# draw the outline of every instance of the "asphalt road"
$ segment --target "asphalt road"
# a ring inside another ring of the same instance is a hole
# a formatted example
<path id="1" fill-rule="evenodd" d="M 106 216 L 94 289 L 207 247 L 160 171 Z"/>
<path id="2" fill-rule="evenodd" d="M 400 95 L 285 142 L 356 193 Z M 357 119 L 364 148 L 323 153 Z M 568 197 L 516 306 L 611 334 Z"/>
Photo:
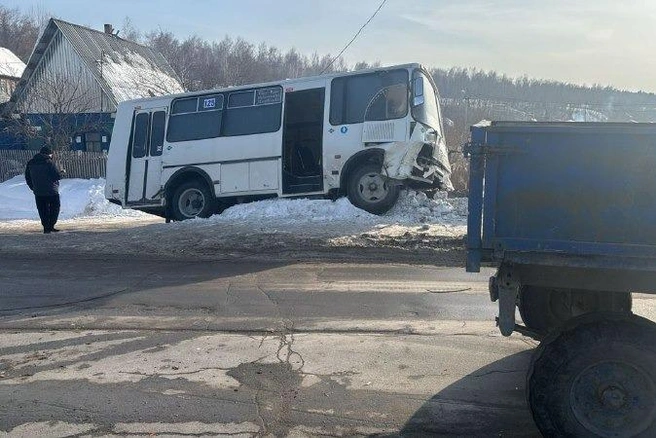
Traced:
<path id="1" fill-rule="evenodd" d="M 518 335 L 507 339 L 499 336 L 494 327 L 495 306 L 487 298 L 487 272 L 473 276 L 458 268 L 388 264 L 349 263 L 161 261 L 147 258 L 75 256 L 56 258 L 2 255 L 0 263 L 0 430 L 11 436 L 125 435 L 266 436 L 537 436 L 524 399 L 524 376 L 535 342 Z"/>

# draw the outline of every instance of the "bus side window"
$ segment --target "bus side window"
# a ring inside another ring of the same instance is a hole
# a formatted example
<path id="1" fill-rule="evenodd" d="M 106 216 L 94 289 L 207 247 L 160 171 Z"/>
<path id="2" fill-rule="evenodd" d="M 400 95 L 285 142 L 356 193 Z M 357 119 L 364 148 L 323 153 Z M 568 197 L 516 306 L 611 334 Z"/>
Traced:
<path id="1" fill-rule="evenodd" d="M 150 156 L 161 156 L 163 149 L 164 138 L 165 124 L 165 111 L 158 111 L 153 113 L 152 118 L 152 122 L 150 142 Z"/>
<path id="2" fill-rule="evenodd" d="M 148 132 L 150 117 L 150 113 L 138 113 L 135 119 L 135 124 L 133 140 L 133 158 L 141 158 L 147 155 Z"/>
<path id="3" fill-rule="evenodd" d="M 364 122 L 366 110 L 381 90 L 392 89 L 394 111 L 387 111 L 387 93 L 379 103 L 380 108 L 372 108 L 369 120 L 388 120 L 403 117 L 407 114 L 407 92 L 409 79 L 407 70 L 393 70 L 381 72 L 334 78 L 331 83 L 331 95 L 330 122 L 333 126 L 345 124 L 355 124 Z"/>

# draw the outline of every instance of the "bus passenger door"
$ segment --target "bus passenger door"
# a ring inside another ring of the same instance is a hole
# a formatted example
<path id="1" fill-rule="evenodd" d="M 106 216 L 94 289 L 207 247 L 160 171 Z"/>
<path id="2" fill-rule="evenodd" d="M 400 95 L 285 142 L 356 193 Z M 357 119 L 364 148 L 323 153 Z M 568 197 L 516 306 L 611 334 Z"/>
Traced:
<path id="1" fill-rule="evenodd" d="M 129 149 L 130 157 L 126 174 L 128 175 L 126 200 L 128 204 L 137 204 L 141 205 L 148 204 L 161 205 L 161 157 L 163 150 L 166 109 L 153 109 L 145 111 L 136 111 L 133 120 L 132 136 Z"/>
<path id="2" fill-rule="evenodd" d="M 325 88 L 316 88 L 285 93 L 285 102 L 283 132 L 282 163 L 282 194 L 316 193 L 323 191 L 323 129 Z"/>

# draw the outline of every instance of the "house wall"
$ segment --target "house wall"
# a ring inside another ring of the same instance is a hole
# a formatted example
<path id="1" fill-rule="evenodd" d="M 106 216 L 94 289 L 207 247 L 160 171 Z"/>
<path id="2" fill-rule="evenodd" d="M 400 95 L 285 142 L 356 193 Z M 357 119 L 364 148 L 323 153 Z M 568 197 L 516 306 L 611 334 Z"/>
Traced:
<path id="1" fill-rule="evenodd" d="M 81 113 L 110 112 L 115 111 L 116 107 L 102 90 L 96 79 L 69 42 L 63 36 L 59 30 L 50 43 L 17 103 L 17 110 L 21 113 Z"/>

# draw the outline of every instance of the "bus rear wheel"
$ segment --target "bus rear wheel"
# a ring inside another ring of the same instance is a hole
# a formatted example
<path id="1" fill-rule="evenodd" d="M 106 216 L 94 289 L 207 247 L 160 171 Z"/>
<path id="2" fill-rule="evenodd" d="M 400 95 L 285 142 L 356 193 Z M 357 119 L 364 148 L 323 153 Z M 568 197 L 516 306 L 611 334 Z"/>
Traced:
<path id="1" fill-rule="evenodd" d="M 216 207 L 216 202 L 214 197 L 205 183 L 196 180 L 192 180 L 181 184 L 174 191 L 171 200 L 171 212 L 174 220 L 180 221 L 197 217 L 206 218 L 215 213 Z"/>
<path id="2" fill-rule="evenodd" d="M 389 211 L 394 205 L 399 197 L 400 187 L 387 177 L 381 174 L 381 169 L 379 165 L 373 164 L 365 164 L 352 172 L 349 176 L 347 182 L 347 195 L 349 200 L 353 205 L 370 213 L 379 215 Z"/>

